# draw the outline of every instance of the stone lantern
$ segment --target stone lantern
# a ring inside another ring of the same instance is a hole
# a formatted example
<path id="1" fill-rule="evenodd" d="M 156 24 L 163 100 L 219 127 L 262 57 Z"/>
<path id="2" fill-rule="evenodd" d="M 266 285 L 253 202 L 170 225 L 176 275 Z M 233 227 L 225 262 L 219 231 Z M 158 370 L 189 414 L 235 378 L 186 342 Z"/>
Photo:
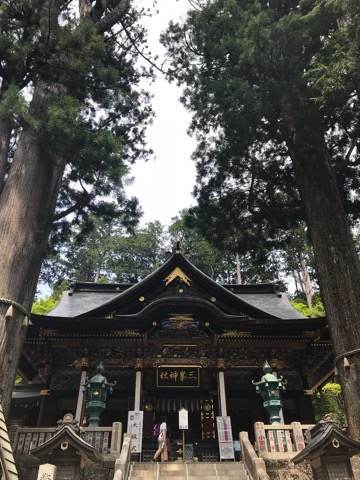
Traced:
<path id="1" fill-rule="evenodd" d="M 109 383 L 104 375 L 104 367 L 101 361 L 96 368 L 96 374 L 85 382 L 85 393 L 86 409 L 89 420 L 89 426 L 98 427 L 100 422 L 100 416 L 105 408 L 108 395 L 111 394 L 116 383 Z"/>
<path id="2" fill-rule="evenodd" d="M 307 446 L 293 458 L 292 462 L 296 464 L 306 460 L 310 462 L 315 480 L 354 480 L 354 475 L 350 460 L 352 456 L 360 452 L 360 443 L 349 438 L 334 422 L 326 421 L 321 421 L 307 433 Z"/>
<path id="3" fill-rule="evenodd" d="M 280 412 L 282 408 L 282 403 L 280 395 L 280 391 L 285 390 L 286 381 L 284 381 L 282 376 L 279 377 L 275 374 L 267 361 L 264 362 L 263 369 L 264 374 L 259 382 L 253 380 L 252 382 L 256 387 L 256 393 L 260 394 L 263 400 L 263 405 L 269 414 L 271 424 L 276 424 L 281 422 Z"/>

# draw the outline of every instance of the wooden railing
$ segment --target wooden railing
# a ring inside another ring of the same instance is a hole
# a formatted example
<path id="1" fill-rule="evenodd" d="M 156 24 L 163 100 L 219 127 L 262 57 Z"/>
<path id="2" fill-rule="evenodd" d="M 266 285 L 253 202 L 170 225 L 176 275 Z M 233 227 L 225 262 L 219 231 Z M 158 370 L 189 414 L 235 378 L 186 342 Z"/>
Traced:
<path id="1" fill-rule="evenodd" d="M 240 439 L 241 449 L 245 472 L 247 479 L 252 480 L 269 480 L 269 476 L 267 475 L 265 463 L 263 459 L 258 457 L 248 437 L 248 432 L 240 432 Z"/>
<path id="2" fill-rule="evenodd" d="M 113 480 L 127 480 L 129 475 L 130 466 L 131 458 L 131 445 L 132 435 L 129 433 L 125 433 L 124 436 L 121 452 L 119 458 L 115 462 L 114 475 Z"/>
<path id="3" fill-rule="evenodd" d="M 100 454 L 112 454 L 116 456 L 120 455 L 121 441 L 121 423 L 115 422 L 112 427 L 80 427 L 80 435 L 82 439 L 94 447 Z M 58 429 L 54 427 L 44 428 L 12 427 L 10 436 L 14 454 L 17 455 L 29 455 L 31 450 L 45 442 L 55 435 Z"/>
<path id="4" fill-rule="evenodd" d="M 289 460 L 305 447 L 304 433 L 315 425 L 309 424 L 302 424 L 299 422 L 293 422 L 290 424 L 280 424 L 266 425 L 261 422 L 256 422 L 254 426 L 255 430 L 256 445 L 257 451 L 259 456 L 266 459 L 283 460 Z"/>

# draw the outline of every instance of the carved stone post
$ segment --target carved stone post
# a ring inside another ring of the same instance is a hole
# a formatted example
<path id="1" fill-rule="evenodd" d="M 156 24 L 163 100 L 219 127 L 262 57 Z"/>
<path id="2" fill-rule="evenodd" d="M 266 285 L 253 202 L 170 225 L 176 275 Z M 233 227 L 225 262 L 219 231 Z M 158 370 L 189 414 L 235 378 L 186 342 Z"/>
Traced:
<path id="1" fill-rule="evenodd" d="M 119 455 L 121 451 L 122 437 L 122 423 L 120 422 L 114 422 L 112 425 L 112 435 L 111 440 L 110 453 L 116 457 L 116 459 Z"/>
<path id="2" fill-rule="evenodd" d="M 38 475 L 37 480 L 56 480 L 56 472 L 57 468 L 55 465 L 47 463 L 48 464 L 43 464 L 39 466 Z"/>

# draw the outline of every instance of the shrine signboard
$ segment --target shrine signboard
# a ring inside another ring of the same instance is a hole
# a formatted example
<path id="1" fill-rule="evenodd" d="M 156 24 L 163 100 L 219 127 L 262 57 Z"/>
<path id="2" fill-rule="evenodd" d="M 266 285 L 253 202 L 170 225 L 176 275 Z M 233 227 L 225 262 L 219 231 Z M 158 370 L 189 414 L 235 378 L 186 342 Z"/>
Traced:
<path id="1" fill-rule="evenodd" d="M 165 365 L 157 367 L 157 387 L 164 388 L 192 388 L 200 386 L 200 366 L 176 366 L 172 365 L 167 366 Z"/>
<path id="2" fill-rule="evenodd" d="M 181 408 L 179 411 L 179 429 L 182 430 L 186 430 L 189 428 L 188 421 L 188 410 L 184 408 Z"/>
<path id="3" fill-rule="evenodd" d="M 131 443 L 131 453 L 142 453 L 142 447 L 143 425 L 143 411 L 128 411 L 128 421 L 127 432 L 131 434 L 132 438 Z"/>
<path id="4" fill-rule="evenodd" d="M 219 416 L 216 417 L 218 437 L 219 448 L 220 460 L 233 460 L 235 459 L 233 438 L 232 434 L 231 419 L 229 416 L 223 417 Z"/>

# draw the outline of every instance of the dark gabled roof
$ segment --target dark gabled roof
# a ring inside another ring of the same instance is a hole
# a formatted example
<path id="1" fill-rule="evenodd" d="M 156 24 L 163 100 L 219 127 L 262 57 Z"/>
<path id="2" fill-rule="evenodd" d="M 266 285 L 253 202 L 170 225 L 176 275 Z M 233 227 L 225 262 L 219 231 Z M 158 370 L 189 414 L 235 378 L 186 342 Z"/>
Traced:
<path id="1" fill-rule="evenodd" d="M 332 451 L 335 453 L 339 447 L 345 448 L 348 452 L 350 456 L 352 456 L 360 452 L 360 443 L 348 437 L 337 425 L 332 422 L 320 422 L 308 432 L 310 439 L 306 447 L 295 456 L 292 460 L 295 464 L 302 462 L 304 460 L 315 458 L 327 452 Z"/>
<path id="2" fill-rule="evenodd" d="M 170 257 L 156 270 L 141 281 L 135 284 L 97 284 L 85 282 L 79 282 L 73 285 L 72 291 L 65 292 L 59 304 L 47 317 L 54 318 L 68 318 L 79 319 L 84 317 L 91 318 L 104 316 L 108 312 L 120 309 L 132 302 L 138 303 L 139 296 L 145 295 L 157 284 L 163 285 L 164 278 L 168 275 L 178 266 L 193 282 L 198 284 L 211 295 L 215 296 L 223 305 L 231 305 L 231 311 L 235 316 L 246 315 L 260 319 L 300 320 L 305 318 L 291 306 L 286 294 L 280 293 L 275 285 L 271 284 L 249 285 L 229 285 L 223 286 L 217 283 L 201 271 L 185 258 L 181 253 L 177 252 Z M 144 306 L 144 312 L 150 305 Z M 136 312 L 137 316 L 141 316 L 141 312 Z M 185 295 L 183 299 L 190 298 Z M 32 317 L 36 319 L 36 314 Z"/>
<path id="3" fill-rule="evenodd" d="M 102 459 L 100 455 L 93 446 L 84 441 L 69 425 L 64 425 L 56 434 L 45 442 L 29 451 L 32 455 L 41 457 L 45 456 L 53 450 L 58 448 L 62 443 L 66 441 L 76 450 L 80 452 L 85 456 L 94 462 L 98 462 Z"/>

